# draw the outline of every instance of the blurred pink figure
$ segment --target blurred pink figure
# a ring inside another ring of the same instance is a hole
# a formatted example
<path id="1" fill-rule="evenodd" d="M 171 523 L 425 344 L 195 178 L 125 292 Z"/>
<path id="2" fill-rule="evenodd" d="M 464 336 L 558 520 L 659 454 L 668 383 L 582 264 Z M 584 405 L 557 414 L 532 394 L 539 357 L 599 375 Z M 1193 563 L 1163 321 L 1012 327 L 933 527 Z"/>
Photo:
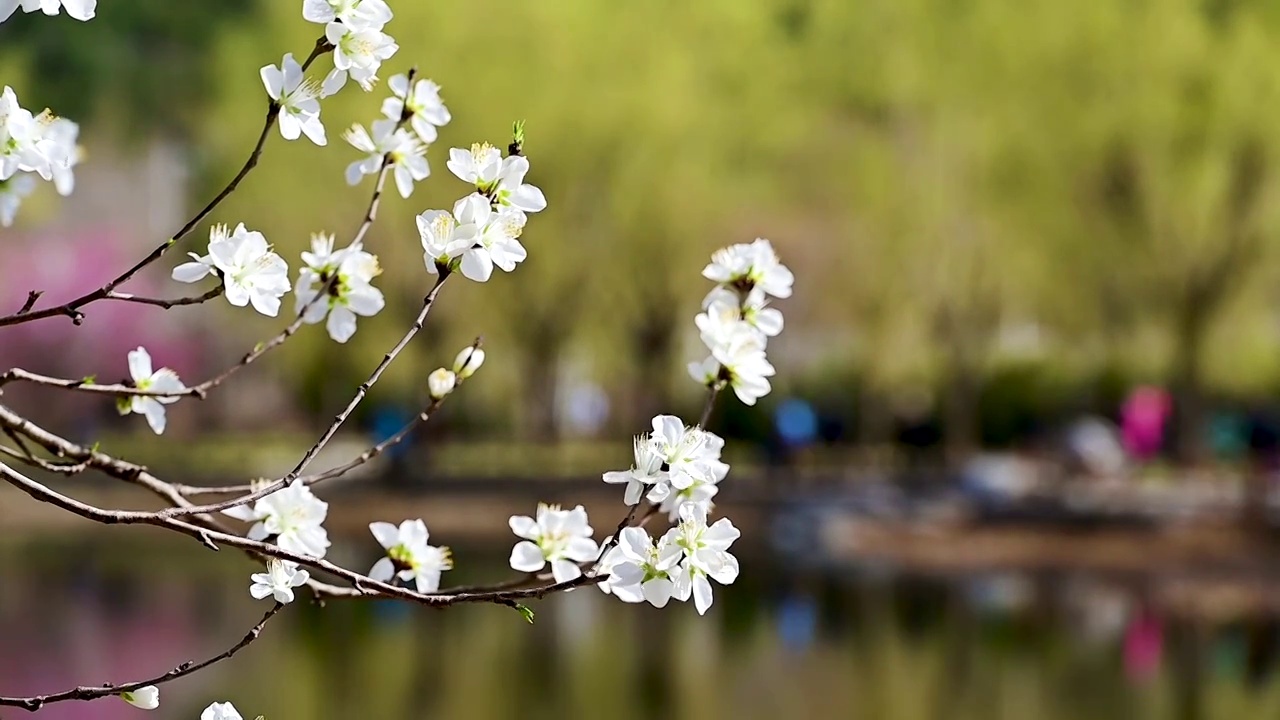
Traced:
<path id="1" fill-rule="evenodd" d="M 1162 388 L 1150 386 L 1142 386 L 1135 389 L 1124 403 L 1121 412 L 1122 442 L 1127 452 L 1140 460 L 1149 460 L 1159 453 L 1162 444 L 1165 426 L 1172 409 L 1172 403 L 1169 394 Z"/>
<path id="2" fill-rule="evenodd" d="M 1163 645 L 1163 630 L 1159 619 L 1149 612 L 1144 610 L 1135 615 L 1125 632 L 1123 649 L 1124 655 L 1124 667 L 1129 678 L 1137 683 L 1152 680 L 1159 670 Z"/>

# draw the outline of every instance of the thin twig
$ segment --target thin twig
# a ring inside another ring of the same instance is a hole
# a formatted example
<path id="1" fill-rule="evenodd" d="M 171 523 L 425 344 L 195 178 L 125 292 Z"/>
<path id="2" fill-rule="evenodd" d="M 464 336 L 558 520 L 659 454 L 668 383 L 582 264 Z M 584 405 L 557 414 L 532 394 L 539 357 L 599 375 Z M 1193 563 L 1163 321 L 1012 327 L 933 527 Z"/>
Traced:
<path id="1" fill-rule="evenodd" d="M 37 291 L 33 290 L 28 292 L 28 295 L 22 307 L 17 311 L 16 315 L 22 315 L 30 311 L 34 305 L 43 294 L 43 291 Z"/>
<path id="2" fill-rule="evenodd" d="M 243 166 L 225 187 L 203 208 L 190 219 L 169 239 L 159 245 L 146 256 L 124 272 L 97 289 L 61 305 L 34 310 L 35 299 L 28 295 L 29 307 L 13 315 L 0 317 L 0 327 L 56 316 L 68 316 L 76 326 L 83 322 L 84 315 L 79 309 L 89 304 L 107 298 L 116 288 L 129 280 L 143 269 L 164 256 L 173 245 L 190 233 L 228 197 L 233 193 L 248 174 L 257 166 L 270 133 L 278 120 L 280 105 L 274 100 L 268 104 L 262 129 L 257 140 Z M 311 52 L 302 65 L 303 72 L 321 55 L 334 49 L 322 36 L 316 42 Z"/>
<path id="3" fill-rule="evenodd" d="M 161 675 L 144 680 L 120 684 L 106 684 L 99 686 L 82 686 L 61 692 L 29 697 L 0 697 L 0 706 L 15 706 L 34 712 L 51 703 L 70 700 L 88 701 L 135 691 L 148 686 L 156 686 L 192 674 L 223 660 L 228 659 L 257 639 L 268 622 L 285 607 L 278 601 L 236 644 L 216 655 L 199 662 L 187 662 Z"/>
<path id="4" fill-rule="evenodd" d="M 421 412 L 392 435 L 370 447 L 348 462 L 316 474 L 297 477 L 307 486 L 327 480 L 343 476 L 352 470 L 369 462 L 403 441 L 422 425 L 428 421 L 443 402 L 443 398 L 434 399 Z M 262 490 L 261 486 L 248 484 L 231 486 L 202 486 L 172 485 L 176 490 L 184 495 L 229 494 L 253 493 Z M 451 394 L 464 384 L 465 380 L 459 377 Z M 478 338 L 471 347 L 478 348 L 482 342 Z"/>
<path id="5" fill-rule="evenodd" d="M 55 463 L 39 458 L 28 452 L 23 452 L 0 444 L 0 453 L 28 465 L 50 472 L 70 476 L 81 473 L 89 467 L 87 463 L 64 464 L 60 463 Z"/>
<path id="6" fill-rule="evenodd" d="M 108 292 L 103 299 L 121 301 L 156 306 L 167 309 L 177 306 L 199 304 L 218 297 L 224 292 L 224 285 L 219 285 L 199 296 L 170 299 L 144 297 L 114 291 Z"/>
<path id="7" fill-rule="evenodd" d="M 159 512 L 163 516 L 172 518 L 194 514 L 218 512 L 250 503 L 277 491 L 290 483 L 300 475 L 332 438 L 387 368 L 422 327 L 434 303 L 435 299 L 448 276 L 448 271 L 442 271 L 435 285 L 425 297 L 422 307 L 414 323 L 394 347 L 388 352 L 366 381 L 359 386 L 356 393 L 345 408 L 339 413 L 317 441 L 287 475 L 253 492 L 240 497 L 220 502 L 186 508 L 172 508 Z"/>
<path id="8" fill-rule="evenodd" d="M 255 361 L 263 355 L 282 344 L 298 331 L 305 322 L 305 317 L 311 305 L 327 298 L 327 292 L 321 291 L 301 308 L 295 320 L 270 339 L 259 343 L 236 363 L 218 375 L 194 386 L 189 386 L 177 391 L 165 391 L 143 390 L 123 384 L 100 384 L 93 382 L 91 378 L 77 379 L 60 378 L 38 374 L 19 368 L 13 368 L 0 374 L 0 387 L 11 382 L 23 381 L 47 387 L 96 394 L 104 394 L 123 397 L 187 397 L 206 398 L 209 391 L 220 385 L 237 372 Z M 338 281 L 336 275 L 329 283 Z"/>

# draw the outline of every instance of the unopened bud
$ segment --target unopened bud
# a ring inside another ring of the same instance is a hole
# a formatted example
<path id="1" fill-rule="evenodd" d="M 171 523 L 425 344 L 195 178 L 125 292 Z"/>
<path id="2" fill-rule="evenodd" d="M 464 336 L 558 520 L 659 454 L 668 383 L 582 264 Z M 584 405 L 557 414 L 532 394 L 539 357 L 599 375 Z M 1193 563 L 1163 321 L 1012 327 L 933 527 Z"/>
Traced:
<path id="1" fill-rule="evenodd" d="M 467 379 L 484 363 L 485 357 L 485 353 L 481 348 L 470 346 L 461 351 L 456 358 L 453 367 L 454 371 L 460 379 Z"/>
<path id="2" fill-rule="evenodd" d="M 430 394 L 434 400 L 439 400 L 451 393 L 456 384 L 456 374 L 441 367 L 429 374 L 427 381 Z"/>

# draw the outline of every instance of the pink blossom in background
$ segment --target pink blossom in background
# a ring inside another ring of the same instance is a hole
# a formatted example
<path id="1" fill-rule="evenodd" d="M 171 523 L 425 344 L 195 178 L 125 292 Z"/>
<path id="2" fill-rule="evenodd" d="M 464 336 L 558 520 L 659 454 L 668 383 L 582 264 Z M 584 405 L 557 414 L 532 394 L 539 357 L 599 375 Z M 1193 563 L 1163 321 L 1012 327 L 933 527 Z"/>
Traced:
<path id="1" fill-rule="evenodd" d="M 51 318 L 6 328 L 0 350 L 0 365 L 34 368 L 44 373 L 72 377 L 95 375 L 105 383 L 127 378 L 126 353 L 139 345 L 146 346 L 159 365 L 172 367 L 182 375 L 199 374 L 200 339 L 181 325 L 181 312 L 114 301 L 98 301 L 85 309 L 85 324 L 75 328 L 67 318 Z M 109 229 L 81 229 L 54 233 L 34 233 L 6 239 L 6 261 L 0 268 L 0 315 L 14 312 L 23 304 L 30 289 L 44 291 L 37 307 L 57 305 L 96 289 L 131 266 L 152 248 L 134 247 Z M 167 263 L 162 260 L 129 281 L 120 291 L 155 297 L 180 296 L 183 291 L 167 280 Z"/>
<path id="2" fill-rule="evenodd" d="M 1126 451 L 1135 457 L 1144 460 L 1149 460 L 1158 454 L 1162 446 L 1166 424 L 1172 411 L 1172 402 L 1168 393 L 1162 388 L 1150 386 L 1143 386 L 1134 390 L 1125 401 L 1121 411 L 1122 441 Z"/>
<path id="3" fill-rule="evenodd" d="M 32 592 L 24 600 L 21 615 L 0 619 L 0 627 L 6 640 L 0 644 L 0 677 L 4 678 L 6 694 L 29 695 L 106 682 L 125 682 L 156 676 L 216 645 L 215 630 L 200 620 L 185 596 L 175 596 L 162 587 L 137 606 L 126 608 L 115 607 L 98 591 L 74 594 L 54 604 L 65 605 L 58 613 L 67 619 L 60 632 L 20 619 L 48 617 L 48 609 L 39 610 L 30 605 L 49 601 Z M 141 717 L 141 711 L 115 698 L 105 698 L 88 703 L 72 702 L 53 704 L 41 710 L 38 717 L 49 720 L 75 720 L 85 718 L 100 720 L 124 720 Z M 166 692 L 171 692 L 178 685 L 161 687 L 162 708 Z"/>
<path id="4" fill-rule="evenodd" d="M 1136 682 L 1145 682 L 1154 678 L 1160 669 L 1163 645 L 1163 629 L 1159 619 L 1147 610 L 1136 615 L 1125 631 L 1123 649 L 1125 670 L 1129 678 Z"/>

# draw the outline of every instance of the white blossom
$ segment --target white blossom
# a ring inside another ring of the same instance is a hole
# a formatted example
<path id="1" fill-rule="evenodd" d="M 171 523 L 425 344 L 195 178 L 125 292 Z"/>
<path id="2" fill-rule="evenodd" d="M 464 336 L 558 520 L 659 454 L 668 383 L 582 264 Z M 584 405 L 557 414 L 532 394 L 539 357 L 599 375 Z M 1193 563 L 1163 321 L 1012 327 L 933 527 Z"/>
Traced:
<path id="1" fill-rule="evenodd" d="M 770 296 L 785 298 L 791 295 L 794 277 L 790 270 L 781 264 L 770 242 L 762 237 L 751 243 L 736 244 L 716 251 L 712 256 L 712 262 L 703 270 L 703 276 L 710 280 L 748 290 L 759 287 Z"/>
<path id="2" fill-rule="evenodd" d="M 214 702 L 202 711 L 200 716 L 200 720 L 245 720 L 231 702 Z"/>
<path id="3" fill-rule="evenodd" d="M 714 507 L 713 499 L 719 490 L 718 482 L 725 476 L 721 475 L 714 481 L 697 480 L 694 484 L 687 488 L 672 492 L 660 504 L 659 511 L 667 514 L 668 522 L 675 522 L 679 516 L 680 508 L 686 504 L 692 504 L 700 506 L 708 514 Z"/>
<path id="4" fill-rule="evenodd" d="M 767 307 L 767 298 L 762 286 L 754 286 L 745 300 L 741 299 L 738 292 L 718 285 L 706 297 L 703 304 L 703 313 L 696 316 L 695 321 L 705 343 L 710 347 L 722 338 L 726 337 L 735 325 L 743 323 L 767 337 L 776 336 L 783 330 L 784 321 L 781 312 L 774 308 Z"/>
<path id="5" fill-rule="evenodd" d="M 402 197 L 407 198 L 413 192 L 413 183 L 429 177 L 430 169 L 425 156 L 426 146 L 411 133 L 403 128 L 397 129 L 395 121 L 383 119 L 371 123 L 372 134 L 356 123 L 344 133 L 344 138 L 355 148 L 365 154 L 364 158 L 349 165 L 345 174 L 349 185 L 358 184 L 364 175 L 376 175 L 381 171 L 385 157 L 389 156 L 397 188 Z"/>
<path id="6" fill-rule="evenodd" d="M 129 704 L 144 710 L 151 710 L 156 709 L 159 705 L 159 691 L 157 687 L 153 686 L 145 686 L 132 691 L 128 691 L 120 693 L 120 698 Z"/>
<path id="7" fill-rule="evenodd" d="M 261 68 L 260 75 L 268 95 L 280 105 L 278 120 L 281 135 L 287 140 L 295 140 L 303 133 L 317 145 L 324 146 L 327 142 L 325 129 L 320 119 L 320 107 L 318 99 L 320 88 L 313 80 L 305 77 L 302 68 L 290 52 L 284 56 L 280 67 L 268 65 Z"/>
<path id="8" fill-rule="evenodd" d="M 293 562 L 285 561 L 273 557 L 266 560 L 266 573 L 255 573 L 251 575 L 250 595 L 256 599 L 263 599 L 272 595 L 276 601 L 283 604 L 291 603 L 294 599 L 294 588 L 305 585 L 310 578 L 309 573 Z"/>
<path id="9" fill-rule="evenodd" d="M 457 381 L 456 374 L 452 371 L 443 368 L 439 368 L 428 375 L 427 379 L 429 392 L 431 396 L 434 400 L 441 400 L 453 391 Z"/>
<path id="10" fill-rule="evenodd" d="M 152 360 L 148 352 L 142 346 L 128 353 L 128 364 L 133 387 L 139 390 L 161 393 L 179 393 L 185 390 L 177 374 L 169 368 L 162 368 L 153 372 Z M 152 396 L 134 395 L 119 398 L 118 407 L 121 414 L 137 413 L 145 416 L 150 427 L 157 434 L 162 434 L 166 426 L 166 414 L 164 405 L 176 402 L 181 398 L 174 396 Z"/>
<path id="11" fill-rule="evenodd" d="M 669 530 L 663 540 L 681 549 L 684 553 L 684 559 L 674 574 L 673 596 L 684 602 L 692 595 L 699 614 L 704 614 L 712 603 L 712 590 L 708 577 L 723 585 L 734 583 L 739 573 L 738 560 L 726 551 L 741 534 L 727 518 L 721 518 L 708 528 L 706 520 L 706 511 L 697 504 L 686 504 L 680 507 L 681 524 Z"/>
<path id="12" fill-rule="evenodd" d="M 330 544 L 326 531 L 323 526 L 327 513 L 328 504 L 316 497 L 299 478 L 286 487 L 257 500 L 252 508 L 242 505 L 222 511 L 228 515 L 247 522 L 256 523 L 249 529 L 248 538 L 252 540 L 263 540 L 274 535 L 276 544 L 284 550 L 319 558 L 324 556 Z"/>
<path id="13" fill-rule="evenodd" d="M 736 326 L 724 337 L 711 347 L 712 357 L 702 364 L 690 365 L 690 374 L 696 379 L 703 381 L 710 362 L 718 363 L 728 375 L 728 381 L 735 393 L 744 404 L 754 405 L 758 399 L 771 391 L 770 377 L 775 374 L 775 369 L 766 357 L 764 337 L 759 333 L 744 323 Z"/>
<path id="14" fill-rule="evenodd" d="M 459 224 L 453 214 L 444 210 L 429 210 L 417 216 L 416 222 L 424 252 L 424 263 L 429 274 L 437 274 L 439 265 L 449 266 L 452 259 L 449 254 L 450 248 L 470 241 L 474 244 L 475 230 L 474 226 Z"/>
<path id="15" fill-rule="evenodd" d="M 454 567 L 449 548 L 428 545 L 429 532 L 422 519 L 403 521 L 398 528 L 391 523 L 375 522 L 369 525 L 371 533 L 386 551 L 386 555 L 375 563 L 369 574 L 372 579 L 388 583 L 395 576 L 404 581 L 413 580 L 419 593 L 435 593 L 439 588 L 441 573 Z"/>
<path id="16" fill-rule="evenodd" d="M 4 22 L 20 7 L 24 12 L 29 13 L 39 10 L 46 15 L 57 15 L 60 9 L 65 8 L 69 17 L 81 21 L 88 21 L 95 16 L 97 0 L 0 0 L 0 22 Z"/>
<path id="17" fill-rule="evenodd" d="M 393 17 L 392 11 L 384 0 L 303 0 L 303 18 L 310 22 L 327 25 L 336 21 L 341 23 L 354 30 L 374 29 L 381 30 Z"/>
<path id="18" fill-rule="evenodd" d="M 387 119 L 399 122 L 403 116 L 407 107 L 410 114 L 409 122 L 411 127 L 421 141 L 428 144 L 434 142 L 438 135 L 437 128 L 450 123 L 451 115 L 440 96 L 440 86 L 428 79 L 418 80 L 410 87 L 407 75 L 398 74 L 391 77 L 387 83 L 393 95 L 384 100 L 380 110 Z"/>
<path id="19" fill-rule="evenodd" d="M 525 516 L 511 516 L 509 526 L 516 536 L 525 539 L 514 546 L 509 561 L 513 569 L 522 572 L 538 572 L 549 562 L 556 583 L 566 582 L 582 575 L 578 563 L 595 560 L 599 549 L 595 541 L 591 538 L 592 532 L 585 509 L 580 505 L 571 510 L 562 510 L 559 505 L 538 504 L 536 519 Z"/>
<path id="20" fill-rule="evenodd" d="M 384 295 L 370 283 L 381 271 L 376 256 L 364 251 L 358 242 L 337 252 L 333 251 L 334 237 L 330 234 L 321 233 L 312 235 L 312 251 L 302 253 L 304 264 L 295 287 L 296 310 L 307 324 L 316 324 L 327 318 L 326 331 L 335 342 L 345 343 L 357 330 L 357 316 L 370 317 L 381 311 L 385 305 Z"/>
<path id="21" fill-rule="evenodd" d="M 478 347 L 472 346 L 468 346 L 459 352 L 455 359 L 453 366 L 453 371 L 459 379 L 465 379 L 469 378 L 483 365 L 486 356 L 484 350 Z"/>
<path id="22" fill-rule="evenodd" d="M 509 206 L 523 212 L 538 212 L 546 208 L 545 197 L 540 189 L 523 181 L 529 169 L 529 160 L 522 156 L 510 156 L 503 158 L 500 151 L 487 143 L 472 144 L 470 149 L 452 148 L 447 166 L 462 181 L 475 184 L 478 191 L 500 206 Z"/>
<path id="23" fill-rule="evenodd" d="M 715 384 L 719 379 L 720 371 L 721 367 L 714 357 L 708 357 L 701 361 L 690 362 L 687 367 L 690 375 L 693 379 L 703 385 L 709 386 Z"/>
<path id="24" fill-rule="evenodd" d="M 453 212 L 456 221 L 462 229 L 457 232 L 459 237 L 449 248 L 450 257 L 461 258 L 459 266 L 463 275 L 469 279 L 479 282 L 486 282 L 491 275 L 494 265 L 507 272 L 513 271 L 516 265 L 527 257 L 527 252 L 518 239 L 523 230 L 525 219 L 524 212 L 508 208 L 495 211 L 486 197 L 478 193 L 474 193 L 456 202 Z"/>
<path id="25" fill-rule="evenodd" d="M 36 184 L 36 179 L 29 174 L 23 173 L 6 180 L 0 180 L 0 227 L 8 227 L 12 225 L 23 200 L 34 191 Z"/>
<path id="26" fill-rule="evenodd" d="M 645 529 L 638 527 L 627 527 L 622 530 L 619 539 L 612 563 L 609 568 L 609 591 L 623 601 L 634 603 L 647 601 L 656 608 L 664 607 L 674 594 L 675 585 L 671 573 L 683 557 L 683 549 L 672 542 L 670 536 L 664 536 L 655 544 Z"/>
<path id="27" fill-rule="evenodd" d="M 287 263 L 272 250 L 261 232 L 247 230 L 242 222 L 230 234 L 226 225 L 216 225 L 211 228 L 207 255 L 203 257 L 189 252 L 194 261 L 177 266 L 172 273 L 173 279 L 182 282 L 196 282 L 211 274 L 221 277 L 228 301 L 234 306 L 243 307 L 250 304 L 260 313 L 274 318 L 278 313 L 281 297 L 290 290 Z"/>
<path id="28" fill-rule="evenodd" d="M 380 28 L 366 27 L 357 29 L 337 21 L 327 24 L 325 34 L 328 41 L 334 48 L 333 54 L 334 68 L 322 84 L 321 97 L 328 97 L 341 90 L 350 75 L 365 91 L 371 90 L 377 80 L 376 74 L 382 62 L 395 54 L 399 49 L 393 38 L 382 32 Z"/>
<path id="29" fill-rule="evenodd" d="M 465 182 L 473 184 L 482 192 L 494 186 L 500 173 L 503 159 L 501 151 L 488 143 L 475 143 L 468 149 L 454 148 L 450 149 L 450 157 L 446 164 L 448 168 L 457 177 Z"/>
<path id="30" fill-rule="evenodd" d="M 6 85 L 0 93 L 0 180 L 7 180 L 20 171 L 36 173 L 46 180 L 51 180 L 53 176 L 53 161 L 50 156 L 57 154 L 58 144 L 46 135 L 47 127 L 55 118 L 47 112 L 37 116 L 21 106 L 15 92 Z"/>
<path id="31" fill-rule="evenodd" d="M 698 480 L 715 482 L 714 478 L 724 465 L 719 459 L 724 440 L 713 434 L 694 426 L 686 426 L 680 418 L 669 415 L 660 415 L 652 419 L 652 433 L 649 439 L 650 445 L 666 464 L 669 480 L 673 488 L 680 490 L 690 487 Z"/>
<path id="32" fill-rule="evenodd" d="M 654 446 L 646 435 L 635 436 L 633 443 L 634 465 L 629 471 L 603 473 L 603 481 L 612 484 L 625 484 L 624 503 L 630 506 L 638 503 L 643 495 L 651 502 L 660 503 L 671 494 L 670 475 L 663 468 L 666 459 Z"/>

